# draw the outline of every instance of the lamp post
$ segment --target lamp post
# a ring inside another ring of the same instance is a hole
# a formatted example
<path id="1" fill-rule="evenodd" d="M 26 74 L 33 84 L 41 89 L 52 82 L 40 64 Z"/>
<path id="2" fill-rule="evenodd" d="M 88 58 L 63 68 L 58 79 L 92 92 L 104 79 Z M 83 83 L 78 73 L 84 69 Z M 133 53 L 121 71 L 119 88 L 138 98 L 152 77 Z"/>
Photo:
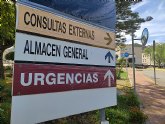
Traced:
<path id="1" fill-rule="evenodd" d="M 148 30 L 146 27 L 143 31 L 140 39 L 134 39 L 134 32 L 132 27 L 131 37 L 132 35 L 132 61 L 133 73 L 133 77 L 134 91 L 136 94 L 136 87 L 135 72 L 135 63 L 134 48 L 134 40 L 141 40 L 142 44 L 142 48 L 145 46 L 148 40 L 149 32 L 148 34 Z M 150 16 L 148 16 L 145 20 L 145 22 L 150 21 L 154 18 Z"/>
<path id="2" fill-rule="evenodd" d="M 135 73 L 135 62 L 134 49 L 134 40 L 141 40 L 142 44 L 142 48 L 146 45 L 148 40 L 149 34 L 148 30 L 149 29 L 145 28 L 142 33 L 141 38 L 137 39 L 134 39 L 134 33 L 132 30 L 132 61 L 133 73 L 133 77 L 134 91 L 136 94 L 136 86 Z"/>

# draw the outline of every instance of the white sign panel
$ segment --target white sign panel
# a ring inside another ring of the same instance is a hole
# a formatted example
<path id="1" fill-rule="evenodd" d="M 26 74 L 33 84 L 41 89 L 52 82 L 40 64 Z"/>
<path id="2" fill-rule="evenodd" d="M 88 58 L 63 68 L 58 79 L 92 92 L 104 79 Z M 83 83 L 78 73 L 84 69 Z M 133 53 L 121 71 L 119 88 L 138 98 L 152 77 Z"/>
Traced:
<path id="1" fill-rule="evenodd" d="M 30 95 L 16 96 L 12 97 L 12 109 L 11 120 L 11 124 L 33 124 L 50 120 L 65 117 L 69 115 L 72 115 L 84 112 L 98 109 L 116 105 L 117 104 L 116 97 L 116 90 L 115 86 L 110 88 L 106 88 L 87 90 L 78 90 L 78 91 L 54 93 L 44 94 Z"/>
<path id="2" fill-rule="evenodd" d="M 107 49 L 94 47 L 90 46 L 73 43 L 52 39 L 36 36 L 19 33 L 16 33 L 16 38 L 15 57 L 15 61 L 31 61 L 42 62 L 61 63 L 77 64 L 88 65 L 92 65 L 111 66 L 115 66 L 115 51 Z"/>

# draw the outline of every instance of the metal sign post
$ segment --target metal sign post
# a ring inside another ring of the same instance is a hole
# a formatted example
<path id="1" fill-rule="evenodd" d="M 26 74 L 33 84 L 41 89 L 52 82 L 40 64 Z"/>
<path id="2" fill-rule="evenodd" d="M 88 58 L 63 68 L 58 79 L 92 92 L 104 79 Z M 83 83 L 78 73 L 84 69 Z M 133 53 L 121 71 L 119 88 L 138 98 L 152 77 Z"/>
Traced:
<path id="1" fill-rule="evenodd" d="M 105 114 L 105 108 L 99 110 L 100 114 L 100 118 L 101 124 L 110 124 L 108 123 L 110 122 L 106 121 L 105 117 L 106 119 Z"/>
<path id="2" fill-rule="evenodd" d="M 156 84 L 156 76 L 155 63 L 155 39 L 153 42 L 153 50 L 154 62 L 154 76 L 155 86 Z"/>

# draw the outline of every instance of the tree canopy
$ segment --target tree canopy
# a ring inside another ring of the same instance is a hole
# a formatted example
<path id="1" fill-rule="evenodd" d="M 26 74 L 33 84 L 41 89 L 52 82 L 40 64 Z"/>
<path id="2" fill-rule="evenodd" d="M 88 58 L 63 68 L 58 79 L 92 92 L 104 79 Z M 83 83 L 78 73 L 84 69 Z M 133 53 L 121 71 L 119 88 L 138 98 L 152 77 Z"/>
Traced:
<path id="1" fill-rule="evenodd" d="M 8 45 L 12 44 L 13 46 L 15 34 L 15 5 L 11 2 L 13 1 L 7 0 L 1 0 L 0 3 L 0 9 L 1 7 L 0 13 L 1 17 L 0 18 L 0 44 L 3 45 Z"/>
<path id="2" fill-rule="evenodd" d="M 135 4 L 139 4 L 138 3 L 134 3 L 122 0 L 116 0 L 116 12 L 117 16 L 116 14 L 117 19 L 116 24 L 116 39 L 117 43 L 121 43 L 123 42 L 124 44 L 125 40 L 125 39 L 122 38 L 121 32 L 125 32 L 127 34 L 131 34 L 131 32 L 134 32 L 140 28 L 140 24 L 146 21 L 144 20 L 146 19 L 139 17 L 139 13 L 135 12 L 134 13 L 131 9 L 131 5 Z"/>
<path id="3" fill-rule="evenodd" d="M 13 44 L 14 46 L 15 30 L 15 18 L 16 20 L 15 16 L 16 14 L 15 9 L 16 11 L 15 6 L 15 4 L 10 0 L 0 0 L 0 16 L 1 14 L 0 19 L 0 70 L 1 68 L 0 74 L 0 78 L 4 78 L 4 74 L 3 63 L 2 59 L 3 53 L 5 49 L 11 47 Z"/>
<path id="4" fill-rule="evenodd" d="M 155 48 L 155 61 L 156 63 L 160 68 L 161 64 L 165 64 L 165 43 L 156 43 Z M 149 46 L 147 46 L 144 50 L 145 53 L 150 55 L 151 56 L 151 60 L 154 61 L 154 60 L 153 45 Z"/>

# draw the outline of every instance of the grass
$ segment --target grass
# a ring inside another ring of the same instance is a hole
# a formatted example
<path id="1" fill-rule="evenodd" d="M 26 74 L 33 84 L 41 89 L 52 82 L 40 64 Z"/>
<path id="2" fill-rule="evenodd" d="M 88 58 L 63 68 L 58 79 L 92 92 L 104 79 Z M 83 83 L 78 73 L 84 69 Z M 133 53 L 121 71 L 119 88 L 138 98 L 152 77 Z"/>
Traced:
<path id="1" fill-rule="evenodd" d="M 132 88 L 130 83 L 129 80 L 118 80 L 116 81 L 117 83 L 117 88 L 118 90 L 122 90 L 126 88 L 130 88 L 131 89 Z"/>
<path id="2" fill-rule="evenodd" d="M 127 80 L 128 79 L 128 75 L 127 72 L 123 71 L 121 71 L 120 78 L 124 80 Z"/>
<path id="3" fill-rule="evenodd" d="M 127 88 L 132 88 L 130 83 L 128 79 L 128 73 L 125 71 L 121 71 L 120 74 L 120 78 L 116 80 L 118 81 L 116 82 L 117 84 L 117 89 L 120 90 Z"/>

